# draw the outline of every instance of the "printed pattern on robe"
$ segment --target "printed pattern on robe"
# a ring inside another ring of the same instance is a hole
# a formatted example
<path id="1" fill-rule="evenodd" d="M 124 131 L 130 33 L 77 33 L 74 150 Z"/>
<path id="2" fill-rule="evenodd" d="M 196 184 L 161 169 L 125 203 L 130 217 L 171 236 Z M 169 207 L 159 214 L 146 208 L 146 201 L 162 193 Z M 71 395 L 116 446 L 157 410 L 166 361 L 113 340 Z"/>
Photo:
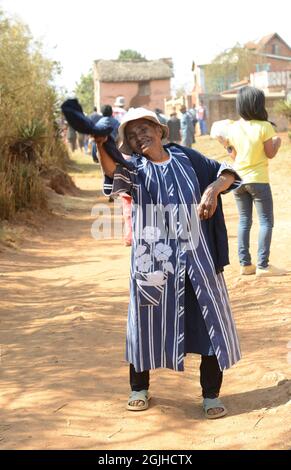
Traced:
<path id="1" fill-rule="evenodd" d="M 135 155 L 130 160 L 135 163 L 135 169 L 130 171 L 121 166 L 117 167 L 113 179 L 105 178 L 104 191 L 107 195 L 128 192 L 132 195 L 134 201 L 132 218 L 133 228 L 133 242 L 130 279 L 130 300 L 129 304 L 126 349 L 126 360 L 133 364 L 137 372 L 163 367 L 180 371 L 184 370 L 184 358 L 185 354 L 184 337 L 185 299 L 185 277 L 186 269 L 190 279 L 200 307 L 211 342 L 213 350 L 217 357 L 221 370 L 231 367 L 240 359 L 240 347 L 230 308 L 227 290 L 222 273 L 217 275 L 208 247 L 206 230 L 199 218 L 196 209 L 201 197 L 197 176 L 187 156 L 178 147 L 171 147 L 169 160 L 163 163 L 154 163 L 139 155 Z M 217 177 L 225 169 L 233 171 L 229 165 L 217 163 L 218 171 Z M 240 186 L 240 181 L 235 181 L 232 187 Z"/>

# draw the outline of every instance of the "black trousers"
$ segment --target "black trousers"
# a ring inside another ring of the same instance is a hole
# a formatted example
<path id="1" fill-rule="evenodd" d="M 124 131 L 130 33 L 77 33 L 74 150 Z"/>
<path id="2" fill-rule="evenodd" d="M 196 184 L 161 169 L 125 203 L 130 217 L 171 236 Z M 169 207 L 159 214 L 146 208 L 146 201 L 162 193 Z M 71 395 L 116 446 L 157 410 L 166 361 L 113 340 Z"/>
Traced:
<path id="1" fill-rule="evenodd" d="M 222 383 L 223 378 L 223 374 L 220 370 L 218 362 L 216 356 L 201 356 L 200 373 L 200 382 L 202 389 L 202 394 L 203 398 L 214 398 L 218 397 Z M 150 376 L 149 371 L 144 371 L 140 373 L 136 373 L 134 366 L 130 363 L 130 385 L 132 391 L 148 390 L 150 383 Z"/>

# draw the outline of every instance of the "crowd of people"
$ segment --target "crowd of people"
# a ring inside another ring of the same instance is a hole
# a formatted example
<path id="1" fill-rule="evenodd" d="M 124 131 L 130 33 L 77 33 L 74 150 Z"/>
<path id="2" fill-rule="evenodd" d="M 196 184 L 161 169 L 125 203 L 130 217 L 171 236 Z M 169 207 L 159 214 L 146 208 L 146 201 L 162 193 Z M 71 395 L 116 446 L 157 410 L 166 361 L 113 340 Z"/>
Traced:
<path id="1" fill-rule="evenodd" d="M 185 105 L 180 106 L 179 110 L 180 114 L 179 118 L 175 108 L 171 111 L 170 118 L 165 122 L 168 126 L 169 130 L 168 141 L 170 142 L 177 143 L 189 148 L 191 148 L 196 141 L 195 137 L 199 126 L 200 135 L 207 135 L 206 113 L 206 109 L 202 101 L 201 102 L 200 106 L 196 107 L 195 104 L 187 110 Z M 155 110 L 158 117 L 161 123 L 163 123 L 160 118 L 160 114 Z"/>
<path id="2" fill-rule="evenodd" d="M 195 141 L 195 136 L 199 128 L 200 135 L 207 135 L 206 113 L 206 109 L 201 100 L 201 104 L 197 107 L 194 105 L 188 109 L 183 105 L 179 107 L 179 118 L 176 109 L 173 109 L 169 118 L 164 114 L 161 109 L 157 108 L 154 110 L 160 122 L 168 126 L 169 130 L 167 139 L 164 139 L 163 144 L 170 142 L 181 144 L 187 147 L 191 148 Z M 118 125 L 124 117 L 126 113 L 125 100 L 124 96 L 118 96 L 115 100 L 113 107 L 107 104 L 101 106 L 99 114 L 95 106 L 91 115 L 88 115 L 95 124 L 101 119 L 104 118 L 113 125 L 113 136 L 117 142 Z M 75 131 L 70 125 L 66 124 L 65 129 L 65 138 L 72 152 L 78 149 L 87 154 L 91 154 L 93 158 L 94 162 L 98 163 L 98 158 L 95 141 L 90 136 L 81 134 Z"/>

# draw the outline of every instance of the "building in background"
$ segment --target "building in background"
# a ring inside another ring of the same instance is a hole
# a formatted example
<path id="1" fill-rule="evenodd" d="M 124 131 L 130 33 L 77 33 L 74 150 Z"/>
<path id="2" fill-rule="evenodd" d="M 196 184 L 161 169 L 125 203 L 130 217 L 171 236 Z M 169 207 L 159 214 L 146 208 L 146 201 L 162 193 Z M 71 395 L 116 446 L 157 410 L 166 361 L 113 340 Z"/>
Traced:
<path id="1" fill-rule="evenodd" d="M 173 68 L 172 59 L 167 58 L 156 60 L 134 60 L 130 61 L 110 60 L 96 60 L 93 67 L 94 81 L 94 94 L 95 106 L 99 109 L 102 104 L 109 104 L 113 106 L 116 96 L 123 96 L 125 99 L 125 108 L 142 106 L 153 110 L 157 108 L 164 110 L 164 100 L 171 97 L 171 79 L 173 76 Z"/>
<path id="2" fill-rule="evenodd" d="M 291 48 L 276 32 L 264 37 L 257 41 L 252 41 L 245 44 L 244 48 L 248 54 L 248 69 L 245 76 L 239 76 L 239 67 L 233 68 L 230 74 L 226 73 L 216 81 L 209 82 L 209 78 L 207 74 L 207 69 L 211 64 L 192 66 L 194 80 L 194 84 L 192 96 L 192 102 L 198 104 L 202 99 L 208 110 L 207 117 L 209 129 L 214 121 L 228 118 L 233 119 L 237 118 L 235 103 L 237 92 L 241 87 L 248 85 L 254 86 L 263 90 L 266 96 L 266 105 L 270 119 L 276 122 L 278 130 L 286 130 L 288 126 L 287 118 L 276 115 L 274 108 L 278 101 L 286 99 L 291 90 Z"/>
<path id="3" fill-rule="evenodd" d="M 287 43 L 276 33 L 273 33 L 266 36 L 255 42 L 248 42 L 245 46 L 245 48 L 252 52 L 256 58 L 252 72 L 270 71 L 274 72 L 286 70 L 291 70 L 291 49 Z"/>

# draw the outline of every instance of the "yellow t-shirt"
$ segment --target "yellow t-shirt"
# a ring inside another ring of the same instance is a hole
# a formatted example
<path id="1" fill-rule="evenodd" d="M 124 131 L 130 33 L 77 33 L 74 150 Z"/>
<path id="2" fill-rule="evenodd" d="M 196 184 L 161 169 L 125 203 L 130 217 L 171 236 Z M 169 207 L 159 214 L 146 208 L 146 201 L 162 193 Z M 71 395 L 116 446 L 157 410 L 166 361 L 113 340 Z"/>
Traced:
<path id="1" fill-rule="evenodd" d="M 229 142 L 235 149 L 237 153 L 234 164 L 233 166 L 242 178 L 244 183 L 269 183 L 268 164 L 268 159 L 264 150 L 264 142 L 265 142 L 275 136 L 275 132 L 270 122 L 254 120 L 248 121 L 241 119 L 228 126 L 228 138 Z"/>

